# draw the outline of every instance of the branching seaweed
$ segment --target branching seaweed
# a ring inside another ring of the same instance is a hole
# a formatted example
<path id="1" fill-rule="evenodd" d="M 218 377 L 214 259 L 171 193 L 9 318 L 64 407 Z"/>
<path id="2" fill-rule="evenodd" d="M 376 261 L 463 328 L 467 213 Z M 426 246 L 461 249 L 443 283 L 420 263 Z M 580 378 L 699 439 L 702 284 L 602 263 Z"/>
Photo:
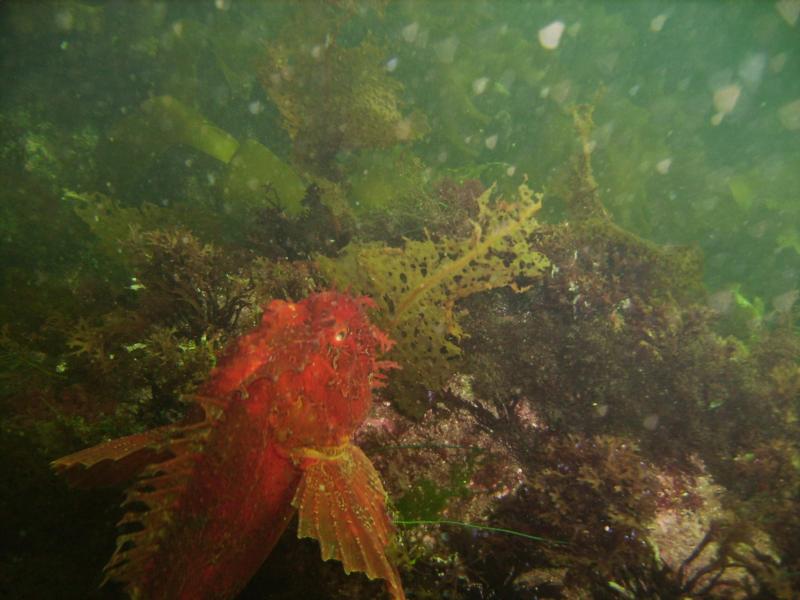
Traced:
<path id="1" fill-rule="evenodd" d="M 529 247 L 528 238 L 539 226 L 534 217 L 541 206 L 541 199 L 524 184 L 519 187 L 517 202 L 511 204 L 501 200 L 490 203 L 494 187 L 487 190 L 478 199 L 479 215 L 470 238 L 462 239 L 444 237 L 435 240 L 430 236 L 423 241 L 406 240 L 402 248 L 391 248 L 379 243 L 350 244 L 339 258 L 316 257 L 322 273 L 339 286 L 354 288 L 373 297 L 379 305 L 378 321 L 398 342 L 393 356 L 404 365 L 403 383 L 409 386 L 418 381 L 432 390 L 442 388 L 452 370 L 452 363 L 460 357 L 459 341 L 465 334 L 454 311 L 456 302 L 478 292 L 508 286 L 520 291 L 529 282 L 539 277 L 549 265 L 548 258 Z"/>

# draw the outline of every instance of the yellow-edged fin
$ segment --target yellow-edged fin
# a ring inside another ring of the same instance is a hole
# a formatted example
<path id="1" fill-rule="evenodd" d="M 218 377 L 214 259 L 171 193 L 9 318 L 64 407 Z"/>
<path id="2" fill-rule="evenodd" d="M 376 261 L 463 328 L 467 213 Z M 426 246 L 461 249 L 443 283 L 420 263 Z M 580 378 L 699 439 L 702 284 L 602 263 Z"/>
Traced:
<path id="1" fill-rule="evenodd" d="M 313 458 L 306 467 L 292 504 L 299 510 L 298 537 L 310 537 L 319 540 L 323 560 L 334 559 L 342 561 L 345 572 L 361 571 L 371 579 L 380 578 L 386 580 L 389 592 L 394 600 L 404 600 L 405 597 L 397 570 L 387 557 L 386 550 L 395 532 L 386 511 L 386 494 L 378 474 L 365 454 L 355 444 L 347 443 L 328 456 L 321 452 L 305 455 Z"/>

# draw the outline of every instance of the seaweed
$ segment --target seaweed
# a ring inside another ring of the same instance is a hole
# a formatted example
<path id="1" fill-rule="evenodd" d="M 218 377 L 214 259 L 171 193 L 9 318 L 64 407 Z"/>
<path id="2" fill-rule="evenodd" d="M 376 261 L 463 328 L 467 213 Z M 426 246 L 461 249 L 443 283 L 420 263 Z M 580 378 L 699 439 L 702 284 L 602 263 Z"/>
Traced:
<path id="1" fill-rule="evenodd" d="M 541 195 L 535 195 L 525 183 L 519 185 L 516 203 L 509 203 L 499 199 L 491 203 L 494 185 L 478 197 L 479 214 L 470 237 L 458 239 L 448 237 L 408 240 L 398 249 L 378 243 L 350 243 L 338 258 L 316 257 L 320 272 L 338 286 L 370 295 L 378 304 L 377 322 L 398 342 L 391 356 L 404 366 L 403 376 L 393 378 L 395 385 L 414 391 L 421 384 L 434 391 L 442 388 L 453 371 L 453 365 L 461 355 L 459 343 L 464 334 L 456 313 L 456 302 L 478 292 L 508 286 L 517 291 L 523 290 L 549 267 L 549 260 L 530 246 L 528 238 L 539 226 L 534 217 L 541 207 Z M 417 413 L 421 406 L 410 399 L 403 403 L 403 409 Z"/>
<path id="2" fill-rule="evenodd" d="M 427 130 L 422 116 L 416 113 L 403 115 L 401 97 L 404 85 L 382 69 L 383 51 L 370 40 L 349 48 L 336 43 L 329 35 L 309 52 L 305 42 L 298 44 L 298 38 L 290 32 L 269 45 L 261 76 L 264 88 L 281 113 L 283 125 L 292 140 L 295 161 L 322 175 L 332 174 L 334 158 L 338 152 L 363 148 L 385 148 L 421 137 Z"/>

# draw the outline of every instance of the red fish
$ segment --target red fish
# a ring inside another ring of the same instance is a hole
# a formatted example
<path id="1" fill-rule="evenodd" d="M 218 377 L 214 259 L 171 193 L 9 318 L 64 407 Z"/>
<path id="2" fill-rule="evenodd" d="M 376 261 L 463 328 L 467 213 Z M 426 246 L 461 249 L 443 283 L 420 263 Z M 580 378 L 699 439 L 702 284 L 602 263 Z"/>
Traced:
<path id="1" fill-rule="evenodd" d="M 364 312 L 372 301 L 335 292 L 322 292 L 297 303 L 274 301 L 267 307 L 260 326 L 236 341 L 195 397 L 205 416 L 191 423 L 169 426 L 111 441 L 56 460 L 52 466 L 76 485 L 115 483 L 134 477 L 123 506 L 128 509 L 120 524 L 124 531 L 106 568 L 107 579 L 122 581 L 133 598 L 172 599 L 232 598 L 248 583 L 275 545 L 296 510 L 299 514 L 298 536 L 318 539 L 324 559 L 339 559 L 346 572 L 361 571 L 371 578 L 385 578 L 392 600 L 405 599 L 398 572 L 385 553 L 394 532 L 386 510 L 386 492 L 370 461 L 351 439 L 371 408 L 371 390 L 384 384 L 382 371 L 397 365 L 376 358 L 392 346 L 387 336 L 370 323 Z"/>

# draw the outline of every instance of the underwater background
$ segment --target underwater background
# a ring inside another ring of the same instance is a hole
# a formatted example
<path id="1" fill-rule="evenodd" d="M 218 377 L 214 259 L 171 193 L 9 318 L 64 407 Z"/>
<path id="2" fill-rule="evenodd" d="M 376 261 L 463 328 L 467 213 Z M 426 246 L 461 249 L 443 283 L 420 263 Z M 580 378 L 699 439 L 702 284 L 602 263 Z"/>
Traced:
<path id="1" fill-rule="evenodd" d="M 102 441 L 179 421 L 225 346 L 258 324 L 264 304 L 333 288 L 375 299 L 372 321 L 397 342 L 386 358 L 398 363 L 355 439 L 383 477 L 397 530 L 393 558 L 410 599 L 647 598 L 800 598 L 800 1 L 356 1 L 63 1 L 0 4 L 0 501 L 0 598 L 124 598 L 114 583 L 101 588 L 104 565 L 113 551 L 124 489 L 74 490 L 50 471 L 51 460 Z M 384 585 L 321 560 L 317 542 L 295 539 L 293 524 L 240 598 L 381 598 Z"/>

